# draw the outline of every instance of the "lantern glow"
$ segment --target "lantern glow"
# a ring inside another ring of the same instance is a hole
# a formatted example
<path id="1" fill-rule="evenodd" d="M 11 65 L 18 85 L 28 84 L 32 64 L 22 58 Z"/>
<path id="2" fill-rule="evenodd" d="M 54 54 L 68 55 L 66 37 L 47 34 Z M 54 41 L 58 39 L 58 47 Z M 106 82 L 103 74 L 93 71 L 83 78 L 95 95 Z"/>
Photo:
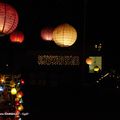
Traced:
<path id="1" fill-rule="evenodd" d="M 0 3 L 0 35 L 3 35 L 8 34 L 14 31 L 16 28 L 18 24 L 18 16 L 17 12 L 11 5 L 4 3 Z"/>
<path id="2" fill-rule="evenodd" d="M 94 69 L 95 72 L 97 72 L 101 69 L 97 66 L 95 66 Z"/>
<path id="3" fill-rule="evenodd" d="M 18 94 L 17 93 L 17 92 L 16 88 L 12 88 L 11 90 L 11 94 L 14 95 Z"/>
<path id="4" fill-rule="evenodd" d="M 18 107 L 18 110 L 21 111 L 24 109 L 23 105 L 21 103 Z"/>
<path id="5" fill-rule="evenodd" d="M 77 38 L 77 32 L 74 27 L 68 24 L 64 24 L 60 25 L 54 29 L 53 34 L 53 39 L 56 44 L 61 47 L 67 47 L 72 46 L 75 42 Z"/>
<path id="6" fill-rule="evenodd" d="M 22 43 L 24 40 L 24 34 L 23 33 L 19 31 L 16 31 L 10 34 L 10 38 L 11 42 L 16 43 Z"/>
<path id="7" fill-rule="evenodd" d="M 53 28 L 47 27 L 46 27 L 42 29 L 40 34 L 42 39 L 47 41 L 51 41 L 53 38 Z"/>
<path id="8" fill-rule="evenodd" d="M 93 59 L 89 57 L 89 58 L 86 59 L 86 63 L 89 65 L 93 63 Z"/>

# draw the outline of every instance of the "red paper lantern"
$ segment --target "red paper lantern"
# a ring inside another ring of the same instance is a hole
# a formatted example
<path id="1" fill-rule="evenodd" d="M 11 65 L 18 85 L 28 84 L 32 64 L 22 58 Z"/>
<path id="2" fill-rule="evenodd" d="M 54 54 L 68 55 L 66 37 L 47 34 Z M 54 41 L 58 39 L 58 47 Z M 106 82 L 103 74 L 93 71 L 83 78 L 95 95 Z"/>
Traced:
<path id="1" fill-rule="evenodd" d="M 53 38 L 53 28 L 47 27 L 46 27 L 42 29 L 40 34 L 42 39 L 47 41 L 51 41 Z"/>
<path id="2" fill-rule="evenodd" d="M 18 24 L 18 14 L 16 10 L 10 5 L 5 3 L 0 3 L 0 35 L 3 35 L 8 34 L 14 31 L 16 28 Z"/>
<path id="3" fill-rule="evenodd" d="M 22 43 L 24 40 L 24 34 L 23 33 L 19 31 L 16 31 L 10 34 L 10 38 L 11 42 L 18 43 Z"/>

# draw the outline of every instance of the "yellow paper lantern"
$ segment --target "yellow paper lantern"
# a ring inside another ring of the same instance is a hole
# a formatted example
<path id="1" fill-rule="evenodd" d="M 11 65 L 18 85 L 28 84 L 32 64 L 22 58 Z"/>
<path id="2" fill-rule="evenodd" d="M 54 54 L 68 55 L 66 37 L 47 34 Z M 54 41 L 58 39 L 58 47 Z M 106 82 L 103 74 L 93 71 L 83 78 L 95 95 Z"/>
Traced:
<path id="1" fill-rule="evenodd" d="M 95 66 L 94 69 L 95 72 L 97 72 L 101 69 L 97 66 Z"/>
<path id="2" fill-rule="evenodd" d="M 16 88 L 12 88 L 11 90 L 11 94 L 14 95 L 18 94 L 17 93 L 17 92 Z"/>
<path id="3" fill-rule="evenodd" d="M 53 40 L 58 46 L 63 47 L 67 47 L 72 46 L 75 42 L 77 38 L 77 33 L 76 29 L 72 26 L 66 23 L 64 24 L 62 24 L 55 28 L 53 32 Z"/>
<path id="4" fill-rule="evenodd" d="M 93 59 L 89 57 L 89 58 L 86 59 L 86 63 L 89 65 L 93 63 Z"/>

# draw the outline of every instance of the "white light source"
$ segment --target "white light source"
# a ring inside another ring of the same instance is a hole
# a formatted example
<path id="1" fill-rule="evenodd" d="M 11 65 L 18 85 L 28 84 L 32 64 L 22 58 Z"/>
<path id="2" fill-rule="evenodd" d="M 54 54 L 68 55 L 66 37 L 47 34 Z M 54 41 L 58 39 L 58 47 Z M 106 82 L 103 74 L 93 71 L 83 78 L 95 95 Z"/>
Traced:
<path id="1" fill-rule="evenodd" d="M 0 86 L 0 92 L 3 92 L 4 90 L 3 86 Z"/>

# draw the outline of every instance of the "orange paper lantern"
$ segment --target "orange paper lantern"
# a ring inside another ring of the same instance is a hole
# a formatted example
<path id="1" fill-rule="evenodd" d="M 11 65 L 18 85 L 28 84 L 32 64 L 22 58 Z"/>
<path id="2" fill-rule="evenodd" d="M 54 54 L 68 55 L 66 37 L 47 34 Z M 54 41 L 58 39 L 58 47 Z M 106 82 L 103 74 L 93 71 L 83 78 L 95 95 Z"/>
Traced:
<path id="1" fill-rule="evenodd" d="M 0 3 L 0 35 L 3 35 L 8 34 L 14 31 L 16 28 L 18 24 L 18 14 L 16 10 L 10 5 L 5 3 Z"/>
<path id="2" fill-rule="evenodd" d="M 24 34 L 23 33 L 19 31 L 16 31 L 10 34 L 10 41 L 14 43 L 22 43 L 24 40 Z"/>
<path id="3" fill-rule="evenodd" d="M 89 57 L 89 58 L 86 59 L 86 63 L 89 65 L 93 63 L 93 59 Z"/>

